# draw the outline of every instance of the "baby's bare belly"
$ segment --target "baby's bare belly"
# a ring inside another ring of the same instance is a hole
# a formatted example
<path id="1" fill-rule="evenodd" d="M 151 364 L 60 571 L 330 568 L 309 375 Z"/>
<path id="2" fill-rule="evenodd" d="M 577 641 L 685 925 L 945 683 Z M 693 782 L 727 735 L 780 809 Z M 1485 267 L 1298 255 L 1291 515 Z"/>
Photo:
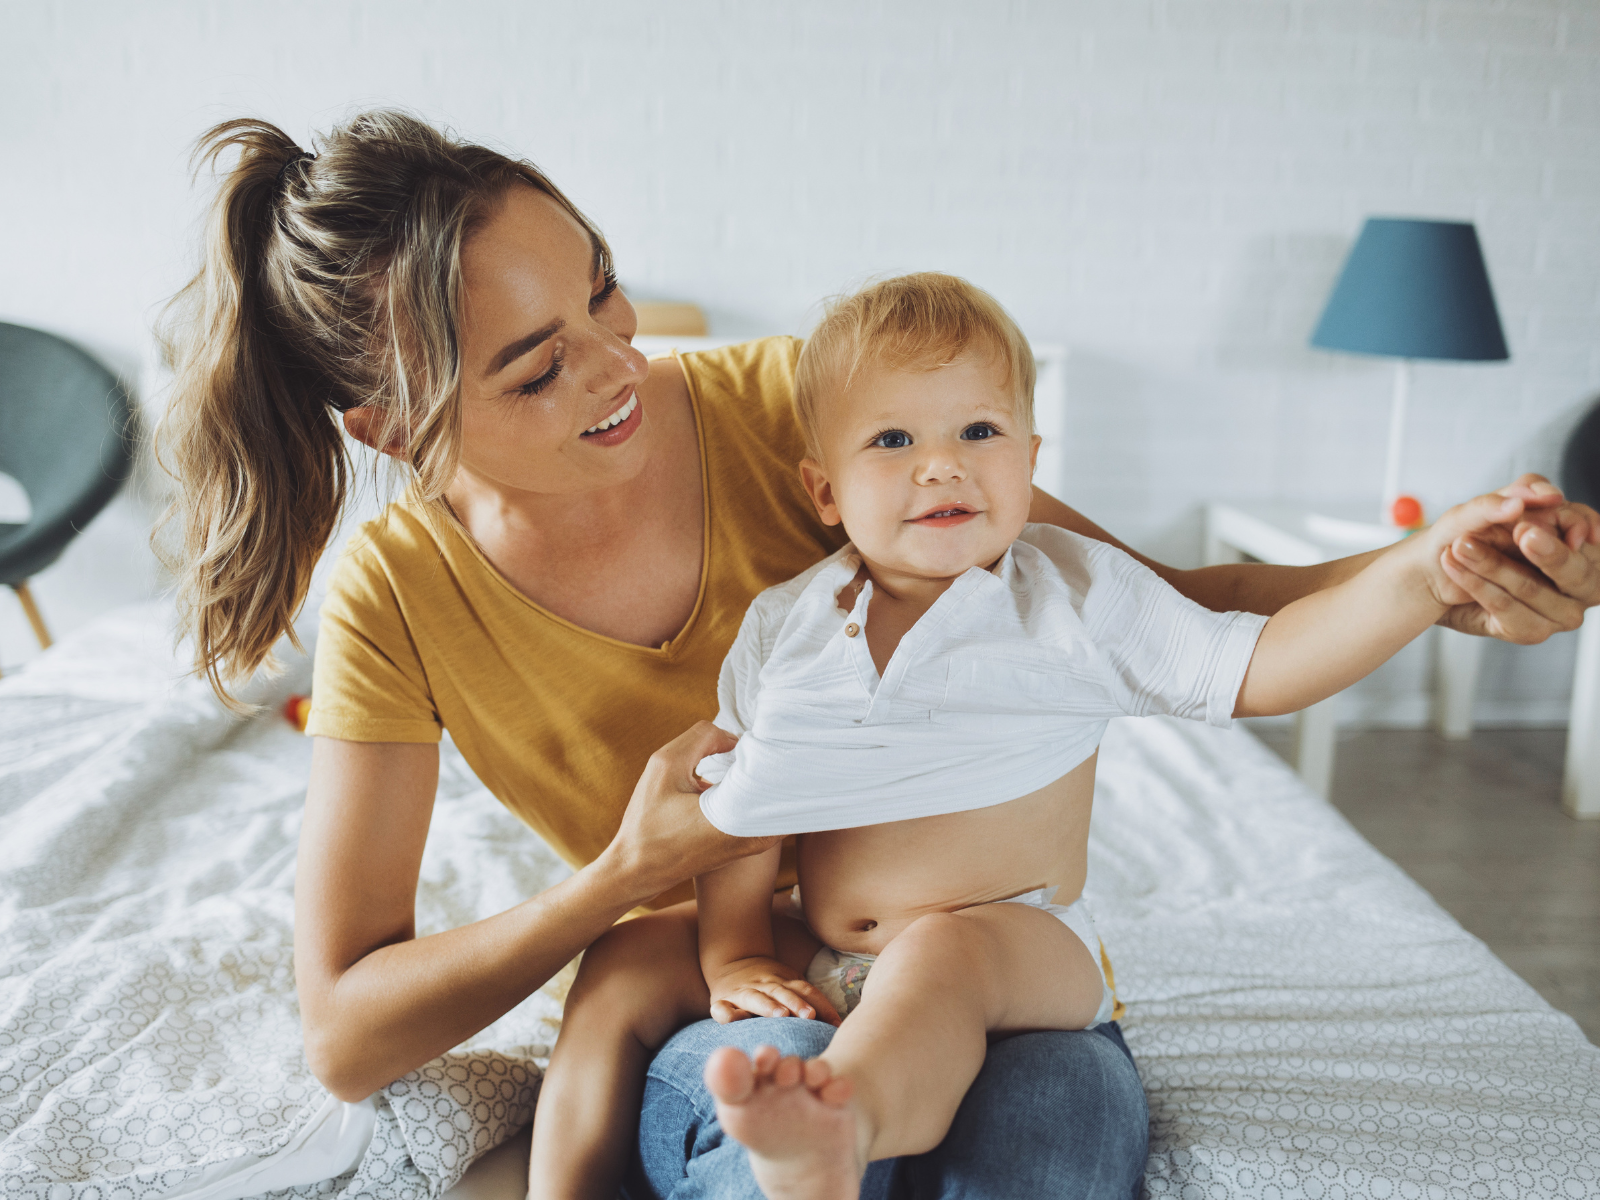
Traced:
<path id="1" fill-rule="evenodd" d="M 805 916 L 813 931 L 828 945 L 846 951 L 875 954 L 917 917 L 1005 899 L 1042 887 L 1058 887 L 1055 903 L 1068 904 L 1081 893 L 1086 873 L 1086 854 L 1095 765 L 1093 756 L 1067 775 L 1038 791 L 1006 803 L 974 811 L 805 835 L 799 839 L 799 871 Z"/>

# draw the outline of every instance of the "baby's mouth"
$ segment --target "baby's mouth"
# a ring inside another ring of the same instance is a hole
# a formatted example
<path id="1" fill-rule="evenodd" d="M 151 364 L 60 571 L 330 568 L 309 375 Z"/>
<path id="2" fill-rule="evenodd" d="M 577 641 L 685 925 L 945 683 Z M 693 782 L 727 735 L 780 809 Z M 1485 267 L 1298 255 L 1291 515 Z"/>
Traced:
<path id="1" fill-rule="evenodd" d="M 920 516 L 912 519 L 910 523 L 940 527 L 961 523 L 977 514 L 975 510 L 964 504 L 956 504 L 929 510 Z"/>

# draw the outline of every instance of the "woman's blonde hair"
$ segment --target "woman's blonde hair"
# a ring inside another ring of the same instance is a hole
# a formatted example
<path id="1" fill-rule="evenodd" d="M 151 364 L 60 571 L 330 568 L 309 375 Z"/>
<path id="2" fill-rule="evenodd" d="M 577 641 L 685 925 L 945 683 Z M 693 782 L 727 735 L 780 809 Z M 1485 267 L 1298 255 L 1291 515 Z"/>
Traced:
<path id="1" fill-rule="evenodd" d="M 591 233 L 606 277 L 613 276 L 610 251 L 598 230 L 533 164 L 455 139 L 405 112 L 372 110 L 315 139 L 313 155 L 264 120 L 240 119 L 217 124 L 198 140 L 194 159 L 201 168 L 237 151 L 211 205 L 200 270 L 170 303 L 160 333 L 177 378 L 159 440 L 161 462 L 179 483 L 177 498 L 166 518 L 182 537 L 174 559 L 183 629 L 193 640 L 195 665 L 225 702 L 238 709 L 226 686 L 268 662 L 274 645 L 285 633 L 299 646 L 292 626 L 343 506 L 352 471 L 338 415 L 362 404 L 377 410 L 376 445 L 396 448 L 424 499 L 438 499 L 452 479 L 458 458 L 463 245 L 511 186 L 524 183 L 551 197 Z"/>
<path id="2" fill-rule="evenodd" d="M 794 401 L 797 419 L 812 457 L 820 455 L 817 414 L 824 397 L 845 392 L 863 368 L 880 365 L 895 369 L 932 370 L 949 365 L 974 350 L 992 356 L 1005 374 L 1005 384 L 1012 392 L 1017 412 L 1032 433 L 1036 364 L 1029 343 L 1009 314 L 993 297 L 961 277 L 925 271 L 877 281 L 852 294 L 831 300 L 821 322 L 808 338 L 797 362 Z"/>

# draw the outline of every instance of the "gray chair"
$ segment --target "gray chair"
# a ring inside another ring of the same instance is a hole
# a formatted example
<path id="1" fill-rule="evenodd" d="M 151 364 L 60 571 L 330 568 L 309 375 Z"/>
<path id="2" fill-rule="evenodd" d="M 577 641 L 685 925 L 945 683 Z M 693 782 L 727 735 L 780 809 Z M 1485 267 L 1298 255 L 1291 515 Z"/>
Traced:
<path id="1" fill-rule="evenodd" d="M 70 343 L 42 331 L 0 322 L 0 470 L 15 478 L 27 493 L 32 511 L 26 524 L 0 524 L 0 583 L 14 589 L 42 647 L 49 647 L 51 638 L 28 587 L 28 580 L 56 561 L 70 541 L 106 506 L 129 475 L 132 464 L 132 411 L 126 391 L 104 366 Z"/>

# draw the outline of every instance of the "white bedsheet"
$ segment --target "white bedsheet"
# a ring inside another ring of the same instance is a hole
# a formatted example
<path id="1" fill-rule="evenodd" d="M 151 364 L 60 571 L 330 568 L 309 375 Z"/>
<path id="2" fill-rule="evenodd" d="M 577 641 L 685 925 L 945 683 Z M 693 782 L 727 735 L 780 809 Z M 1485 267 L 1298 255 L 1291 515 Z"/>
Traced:
<path id="1" fill-rule="evenodd" d="M 464 1047 L 356 1107 L 333 1102 L 304 1068 L 293 991 L 289 913 L 294 847 L 309 747 L 271 711 L 236 724 L 192 681 L 173 685 L 162 608 L 118 612 L 0 684 L 0 1175 L 6 1194 L 68 1200 L 226 1199 L 241 1195 L 423 1197 L 449 1188 L 475 1158 L 525 1124 L 558 1005 L 540 993 Z M 1130 1014 L 1124 1027 L 1151 1096 L 1153 1144 L 1146 1185 L 1153 1196 L 1310 1198 L 1581 1197 L 1600 1194 L 1600 1052 L 1247 735 L 1164 720 L 1114 722 L 1102 753 L 1089 886 Z M 504 908 L 562 876 L 566 868 L 479 786 L 448 746 L 417 910 L 421 931 L 446 928 Z M 302 661 L 259 698 L 272 701 L 307 684 Z"/>
<path id="2" fill-rule="evenodd" d="M 282 697 L 309 684 L 305 660 L 255 697 L 272 705 L 249 723 L 229 719 L 196 680 L 175 682 L 165 608 L 155 605 L 115 613 L 0 683 L 0 1169 L 0 1193 L 52 1200 L 224 1200 L 263 1193 L 408 1199 L 441 1193 L 479 1156 L 526 1124 L 559 1004 L 539 993 L 464 1047 L 361 1104 L 340 1104 L 315 1082 L 303 1060 L 292 973 L 291 906 L 294 853 L 310 747 L 275 711 Z M 419 932 L 449 928 L 512 905 L 562 877 L 567 870 L 539 840 L 493 800 L 448 745 L 418 899 Z"/>
<path id="3" fill-rule="evenodd" d="M 1090 895 L 1130 1013 L 1123 1026 L 1149 1095 L 1153 1126 L 1146 1189 L 1157 1197 L 1375 1198 L 1595 1197 L 1600 1194 L 1600 1056 L 1572 1019 L 1554 1010 L 1323 802 L 1311 795 L 1275 756 L 1244 730 L 1221 732 L 1165 719 L 1114 722 L 1102 753 L 1091 840 Z"/>

